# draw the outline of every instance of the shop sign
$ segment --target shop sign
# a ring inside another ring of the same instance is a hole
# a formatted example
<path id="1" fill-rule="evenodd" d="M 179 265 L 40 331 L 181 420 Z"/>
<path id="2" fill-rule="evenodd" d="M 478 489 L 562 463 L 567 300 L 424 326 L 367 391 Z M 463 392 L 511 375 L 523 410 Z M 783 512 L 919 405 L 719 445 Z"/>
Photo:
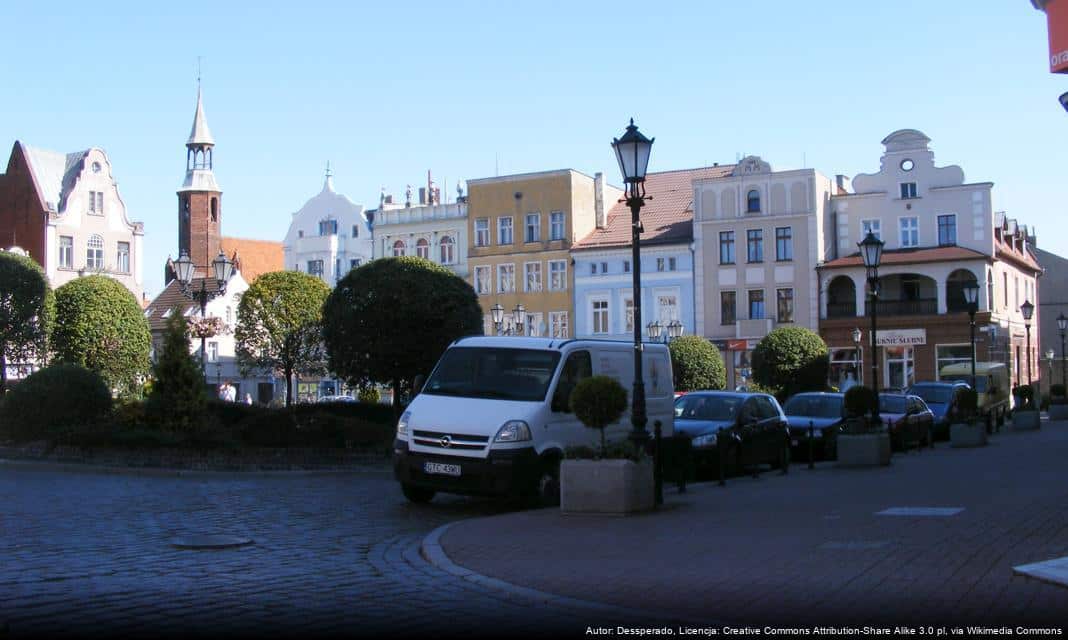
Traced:
<path id="1" fill-rule="evenodd" d="M 748 341 L 743 339 L 741 340 L 736 340 L 732 339 L 726 341 L 726 349 L 729 351 L 743 351 L 747 350 L 748 345 Z"/>
<path id="2" fill-rule="evenodd" d="M 882 330 L 877 332 L 876 339 L 877 346 L 891 347 L 898 346 L 914 346 L 926 344 L 926 330 L 922 328 L 918 329 Z"/>

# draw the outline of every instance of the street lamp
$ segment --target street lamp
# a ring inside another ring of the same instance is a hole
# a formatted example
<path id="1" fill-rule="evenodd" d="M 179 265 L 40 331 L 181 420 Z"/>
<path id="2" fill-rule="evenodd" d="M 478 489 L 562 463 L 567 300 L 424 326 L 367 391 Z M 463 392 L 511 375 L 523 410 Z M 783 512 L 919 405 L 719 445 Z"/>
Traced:
<path id="1" fill-rule="evenodd" d="M 975 326 L 975 317 L 978 307 L 979 284 L 974 280 L 964 284 L 962 288 L 967 307 L 970 320 L 971 371 L 971 385 L 974 389 L 976 385 L 975 377 L 976 375 L 976 349 Z"/>
<path id="2" fill-rule="evenodd" d="M 498 336 L 500 334 L 503 320 L 503 315 L 504 309 L 499 303 L 495 303 L 491 310 L 491 318 Z"/>
<path id="3" fill-rule="evenodd" d="M 879 283 L 878 268 L 880 264 L 884 243 L 869 231 L 863 241 L 858 244 L 863 261 L 866 268 L 871 300 L 870 310 L 871 320 L 870 338 L 872 354 L 872 386 L 875 397 L 875 406 L 873 412 L 873 420 L 878 424 L 880 419 L 879 410 L 878 356 L 877 337 L 877 308 L 879 289 Z"/>
<path id="4" fill-rule="evenodd" d="M 225 293 L 226 286 L 233 272 L 234 264 L 221 251 L 212 263 L 212 273 L 216 282 L 216 288 L 212 292 L 207 289 L 207 277 L 200 279 L 199 289 L 194 288 L 193 283 L 196 266 L 189 257 L 187 252 L 183 251 L 179 258 L 173 265 L 180 287 L 181 293 L 190 299 L 199 303 L 202 320 L 206 320 L 206 305 L 209 300 Z M 201 334 L 201 353 L 202 375 L 206 376 L 206 335 Z"/>
<path id="5" fill-rule="evenodd" d="M 1068 377 L 1065 370 L 1066 365 L 1065 352 L 1065 343 L 1066 329 L 1068 329 L 1068 319 L 1062 312 L 1057 319 L 1057 323 L 1059 330 L 1062 346 L 1062 376 L 1061 385 L 1068 385 Z"/>
<path id="6" fill-rule="evenodd" d="M 634 375 L 631 418 L 632 426 L 630 438 L 638 450 L 648 440 L 646 408 L 642 366 L 643 347 L 641 340 L 641 292 L 640 235 L 641 229 L 640 210 L 647 198 L 644 185 L 652 146 L 655 138 L 651 139 L 641 134 L 632 119 L 621 139 L 613 139 L 612 143 L 626 187 L 625 203 L 631 209 L 632 269 L 633 279 Z"/>
<path id="7" fill-rule="evenodd" d="M 852 338 L 855 346 L 854 357 L 854 371 L 857 378 L 856 383 L 858 384 L 862 384 L 862 373 L 860 365 L 860 344 L 862 337 L 862 332 L 859 327 L 855 327 L 852 332 Z"/>
<path id="8" fill-rule="evenodd" d="M 515 333 L 522 334 L 524 330 L 525 320 L 525 307 L 521 302 L 513 309 L 514 331 Z"/>
<path id="9" fill-rule="evenodd" d="M 499 303 L 495 303 L 491 310 L 491 317 L 497 334 L 501 335 L 503 330 L 503 335 L 511 335 L 514 333 L 522 333 L 523 329 L 523 322 L 525 318 L 525 306 L 519 303 L 513 310 L 512 314 L 513 324 L 512 328 L 503 327 L 504 313 L 504 309 Z"/>
<path id="10" fill-rule="evenodd" d="M 684 327 L 680 320 L 676 320 L 668 324 L 668 337 L 669 341 L 679 337 L 683 335 L 684 331 Z"/>
<path id="11" fill-rule="evenodd" d="M 647 325 L 647 332 L 650 340 L 654 341 L 658 341 L 660 338 L 662 330 L 662 326 L 658 320 L 652 322 Z"/>
<path id="12" fill-rule="evenodd" d="M 1025 321 L 1027 361 L 1027 377 L 1028 387 L 1032 384 L 1031 356 L 1030 347 L 1030 328 L 1034 310 L 1034 306 L 1030 301 L 1026 301 L 1021 305 L 1020 310 Z"/>

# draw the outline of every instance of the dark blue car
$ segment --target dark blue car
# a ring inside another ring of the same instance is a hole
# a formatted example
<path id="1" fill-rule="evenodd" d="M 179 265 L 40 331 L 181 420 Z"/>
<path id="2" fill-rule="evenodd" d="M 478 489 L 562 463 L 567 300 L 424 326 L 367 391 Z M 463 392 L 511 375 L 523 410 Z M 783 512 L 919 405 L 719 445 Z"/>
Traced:
<path id="1" fill-rule="evenodd" d="M 837 435 L 844 421 L 844 393 L 814 392 L 798 393 L 788 399 L 784 407 L 784 411 L 788 420 L 792 447 L 798 456 L 807 460 L 810 449 L 809 439 L 811 434 L 811 450 L 815 458 L 832 459 L 836 457 Z"/>
<path id="2" fill-rule="evenodd" d="M 923 400 L 934 416 L 933 431 L 934 438 L 944 440 L 949 438 L 950 425 L 959 410 L 961 400 L 960 395 L 962 390 L 968 388 L 967 383 L 962 381 L 951 381 L 947 382 L 923 382 L 915 383 L 907 390 L 907 394 L 918 396 Z"/>
<path id="3" fill-rule="evenodd" d="M 692 440 L 693 452 L 699 468 L 717 468 L 721 459 L 727 463 L 723 473 L 744 467 L 764 464 L 783 465 L 788 463 L 788 435 L 786 418 L 774 397 L 766 394 L 719 391 L 689 392 L 675 401 L 674 432 L 688 435 Z"/>

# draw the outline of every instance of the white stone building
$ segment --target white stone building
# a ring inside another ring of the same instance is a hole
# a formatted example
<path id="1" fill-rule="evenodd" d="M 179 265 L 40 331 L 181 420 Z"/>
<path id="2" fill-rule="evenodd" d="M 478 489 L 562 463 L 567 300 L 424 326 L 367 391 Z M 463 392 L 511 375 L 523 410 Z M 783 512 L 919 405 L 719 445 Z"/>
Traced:
<path id="1" fill-rule="evenodd" d="M 301 209 L 293 214 L 293 218 L 283 244 L 285 268 L 316 275 L 331 287 L 351 269 L 367 262 L 373 257 L 372 230 L 362 205 L 355 204 L 345 196 L 334 191 L 331 174 L 328 168 L 322 191 L 307 201 Z"/>
<path id="2" fill-rule="evenodd" d="M 375 256 L 380 257 L 407 256 L 420 256 L 447 267 L 459 276 L 466 278 L 468 272 L 467 211 L 467 201 L 458 190 L 458 202 L 441 204 L 435 188 L 420 189 L 419 203 L 412 202 L 410 191 L 403 205 L 395 205 L 384 195 L 374 218 Z"/>

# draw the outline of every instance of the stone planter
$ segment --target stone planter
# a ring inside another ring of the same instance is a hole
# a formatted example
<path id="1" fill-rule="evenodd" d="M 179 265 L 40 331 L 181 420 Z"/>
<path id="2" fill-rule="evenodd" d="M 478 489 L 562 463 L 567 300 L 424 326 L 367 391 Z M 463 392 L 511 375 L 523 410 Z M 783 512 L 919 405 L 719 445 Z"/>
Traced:
<path id="1" fill-rule="evenodd" d="M 1040 412 L 1037 410 L 1016 410 L 1013 416 L 1013 430 L 1036 430 L 1040 428 Z"/>
<path id="2" fill-rule="evenodd" d="M 1050 420 L 1068 420 L 1068 403 L 1061 403 L 1059 404 L 1051 403 L 1048 410 L 1048 415 Z"/>
<path id="3" fill-rule="evenodd" d="M 655 506 L 653 462 L 647 458 L 637 463 L 630 460 L 564 460 L 560 467 L 561 511 L 565 513 L 579 513 L 621 515 L 650 510 Z"/>
<path id="4" fill-rule="evenodd" d="M 857 434 L 850 434 L 842 433 L 837 436 L 837 466 L 848 467 L 883 466 L 890 464 L 891 448 L 889 433 Z"/>
<path id="5" fill-rule="evenodd" d="M 964 448 L 985 446 L 988 440 L 986 426 L 982 421 L 976 421 L 971 423 L 955 423 L 950 425 L 950 437 L 951 447 L 956 448 Z"/>

